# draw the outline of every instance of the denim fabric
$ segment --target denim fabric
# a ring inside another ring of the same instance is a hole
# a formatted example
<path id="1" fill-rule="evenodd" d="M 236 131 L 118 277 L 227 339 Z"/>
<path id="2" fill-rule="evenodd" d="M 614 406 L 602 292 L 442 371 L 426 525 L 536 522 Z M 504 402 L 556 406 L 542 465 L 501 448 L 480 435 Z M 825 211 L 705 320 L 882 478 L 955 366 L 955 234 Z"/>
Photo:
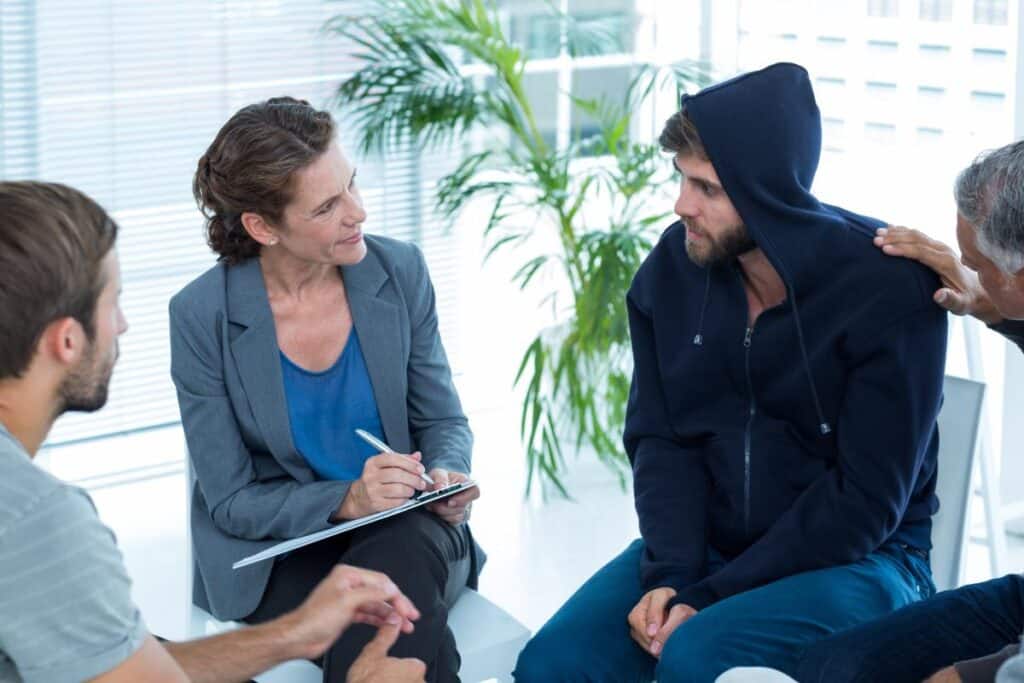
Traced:
<path id="1" fill-rule="evenodd" d="M 921 681 L 940 669 L 958 662 L 991 654 L 1018 640 L 1024 627 L 1024 579 L 1017 574 L 940 593 L 933 598 L 907 607 L 883 619 L 839 633 L 807 648 L 796 669 L 796 678 L 803 683 L 851 683 Z"/>
<path id="2" fill-rule="evenodd" d="M 643 595 L 639 571 L 643 541 L 637 540 L 584 584 L 532 639 L 520 656 L 514 675 L 518 683 L 595 682 L 629 683 L 656 680 L 660 683 L 711 683 L 730 667 L 765 666 L 792 673 L 802 646 L 836 632 L 880 617 L 934 593 L 927 561 L 896 544 L 887 545 L 857 563 L 794 575 L 721 601 L 705 609 L 679 627 L 669 639 L 659 660 L 645 653 L 630 637 L 626 616 Z M 718 557 L 709 570 L 711 573 L 725 564 Z"/>

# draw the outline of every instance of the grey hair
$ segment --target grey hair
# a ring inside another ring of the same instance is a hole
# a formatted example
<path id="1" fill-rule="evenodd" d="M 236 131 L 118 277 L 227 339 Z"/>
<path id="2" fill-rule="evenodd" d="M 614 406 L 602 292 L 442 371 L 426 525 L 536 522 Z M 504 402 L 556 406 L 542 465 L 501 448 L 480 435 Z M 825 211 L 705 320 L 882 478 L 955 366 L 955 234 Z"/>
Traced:
<path id="1" fill-rule="evenodd" d="M 976 228 L 978 249 L 1006 274 L 1015 274 L 1024 268 L 1024 141 L 1019 141 L 997 149 L 984 152 L 957 177 L 954 191 L 958 213 Z"/>

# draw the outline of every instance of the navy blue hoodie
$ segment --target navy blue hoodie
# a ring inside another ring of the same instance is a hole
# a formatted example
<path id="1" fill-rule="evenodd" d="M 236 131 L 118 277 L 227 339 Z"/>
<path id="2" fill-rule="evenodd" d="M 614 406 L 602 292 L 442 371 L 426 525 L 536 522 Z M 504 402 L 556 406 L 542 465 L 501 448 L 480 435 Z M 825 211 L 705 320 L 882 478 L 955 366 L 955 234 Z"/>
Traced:
<path id="1" fill-rule="evenodd" d="M 872 243 L 873 231 L 884 223 L 818 201 L 810 192 L 820 153 L 820 118 L 806 70 L 794 64 L 777 64 L 706 89 L 682 100 L 723 186 L 750 233 L 787 285 L 786 302 L 761 314 L 748 331 L 748 305 L 738 263 L 701 268 L 687 258 L 683 225 L 671 225 L 636 275 L 627 297 L 635 365 L 623 440 L 634 469 L 635 502 L 646 548 L 641 571 L 645 590 L 668 585 L 679 592 L 673 601 L 701 609 L 722 599 L 796 573 L 858 561 L 890 540 L 930 550 L 931 517 L 938 507 L 935 491 L 937 442 L 936 417 L 940 407 L 947 334 L 946 314 L 931 301 L 939 282 L 929 270 L 913 262 L 885 256 Z M 708 546 L 726 558 L 727 565 L 708 576 Z"/>

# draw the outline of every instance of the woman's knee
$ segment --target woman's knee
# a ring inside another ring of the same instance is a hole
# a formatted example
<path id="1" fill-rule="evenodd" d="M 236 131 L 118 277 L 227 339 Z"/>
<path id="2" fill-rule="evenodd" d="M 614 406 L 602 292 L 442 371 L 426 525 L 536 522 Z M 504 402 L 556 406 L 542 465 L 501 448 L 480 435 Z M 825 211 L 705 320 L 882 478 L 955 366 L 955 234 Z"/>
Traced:
<path id="1" fill-rule="evenodd" d="M 444 522 L 433 518 L 432 513 L 413 511 L 392 518 L 357 531 L 343 558 L 345 562 L 356 564 L 361 562 L 370 567 L 375 567 L 383 563 L 390 568 L 398 569 L 411 565 L 420 567 L 425 563 L 431 562 L 441 566 L 447 561 L 457 559 L 459 553 L 454 547 L 448 531 L 441 526 Z"/>

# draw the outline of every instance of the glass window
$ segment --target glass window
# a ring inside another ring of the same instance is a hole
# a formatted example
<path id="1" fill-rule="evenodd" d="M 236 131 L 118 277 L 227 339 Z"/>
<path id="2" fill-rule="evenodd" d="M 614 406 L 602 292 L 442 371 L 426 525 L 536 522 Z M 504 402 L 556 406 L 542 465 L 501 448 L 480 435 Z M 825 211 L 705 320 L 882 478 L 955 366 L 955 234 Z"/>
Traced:
<path id="1" fill-rule="evenodd" d="M 822 134 L 823 146 L 835 149 L 841 149 L 846 137 L 846 123 L 843 118 L 826 116 L 822 118 Z"/>
<path id="2" fill-rule="evenodd" d="M 1008 22 L 1008 4 L 1007 0 L 974 0 L 973 17 L 976 24 L 998 25 L 1005 26 Z"/>
<path id="3" fill-rule="evenodd" d="M 949 46 L 936 44 L 921 44 L 919 47 L 919 54 L 922 60 L 931 64 L 943 64 L 948 61 L 951 54 L 951 49 Z"/>
<path id="4" fill-rule="evenodd" d="M 823 49 L 830 50 L 839 49 L 845 46 L 847 42 L 846 38 L 835 36 L 819 36 L 817 39 L 818 46 Z M 794 40 L 798 37 L 792 33 L 791 34 Z"/>
<path id="5" fill-rule="evenodd" d="M 85 191 L 110 210 L 121 227 L 118 244 L 124 282 L 122 304 L 130 329 L 121 339 L 122 358 L 113 376 L 109 403 L 95 415 L 66 415 L 48 436 L 50 445 L 176 423 L 180 415 L 169 375 L 168 298 L 214 263 L 214 258 L 202 237 L 202 220 L 190 191 L 196 162 L 225 120 L 243 105 L 285 93 L 324 106 L 346 73 L 353 72 L 352 47 L 320 29 L 340 9 L 328 0 L 281 0 L 271 3 L 226 3 L 219 0 L 194 0 L 188 3 L 113 3 L 108 0 L 79 0 L 73 3 L 42 3 L 25 0 L 2 0 L 0 15 L 0 169 L 1 177 L 59 180 Z M 366 230 L 414 240 L 427 217 L 416 210 L 399 213 L 395 207 L 419 206 L 418 151 L 389 154 L 386 162 L 356 154 L 368 217 Z M 337 112 L 343 145 L 354 146 L 342 112 Z M 435 280 L 442 299 L 458 290 Z"/>
<path id="6" fill-rule="evenodd" d="M 923 85 L 918 86 L 918 96 L 920 100 L 930 103 L 940 103 L 945 96 L 946 92 L 945 88 L 937 86 Z"/>
<path id="7" fill-rule="evenodd" d="M 1001 92 L 975 90 L 971 92 L 971 102 L 979 111 L 990 112 L 1000 112 L 1006 102 L 1006 94 Z"/>
<path id="8" fill-rule="evenodd" d="M 875 17 L 894 17 L 898 15 L 898 0 L 868 0 L 867 5 L 867 10 L 868 16 Z"/>
<path id="9" fill-rule="evenodd" d="M 627 90 L 633 71 L 628 67 L 614 67 L 610 68 L 574 69 L 572 80 L 572 97 L 587 100 L 606 100 L 612 102 L 618 102 Z M 573 106 L 571 117 L 571 134 L 574 139 L 580 139 L 599 134 L 598 123 L 585 113 Z"/>
<path id="10" fill-rule="evenodd" d="M 952 17 L 952 0 L 919 0 L 919 18 L 924 21 L 943 22 L 951 21 Z"/>
<path id="11" fill-rule="evenodd" d="M 870 99 L 872 103 L 878 103 L 891 104 L 896 100 L 898 93 L 898 89 L 897 84 L 889 82 L 869 81 L 865 83 L 865 93 Z"/>
<path id="12" fill-rule="evenodd" d="M 867 40 L 867 49 L 868 53 L 877 56 L 890 56 L 894 54 L 898 51 L 899 44 L 895 41 L 875 40 Z"/>
<path id="13" fill-rule="evenodd" d="M 525 76 L 524 83 L 526 94 L 534 110 L 537 125 L 545 142 L 553 148 L 557 145 L 558 117 L 558 72 L 548 72 L 546 73 L 530 73 Z"/>
<path id="14" fill-rule="evenodd" d="M 525 2 L 517 4 L 505 3 L 510 10 L 509 19 L 509 40 L 523 47 L 527 56 L 533 59 L 541 59 L 558 57 L 560 50 L 561 30 L 559 18 L 553 15 L 549 5 L 533 2 Z"/>
<path id="15" fill-rule="evenodd" d="M 570 0 L 568 5 L 569 15 L 585 26 L 591 26 L 601 35 L 608 36 L 608 45 L 599 50 L 599 54 L 616 54 L 631 53 L 635 48 L 635 36 L 636 18 L 633 0 Z"/>
<path id="16" fill-rule="evenodd" d="M 870 121 L 865 123 L 864 129 L 867 140 L 874 144 L 890 145 L 895 142 L 897 129 L 895 125 L 891 123 Z"/>
<path id="17" fill-rule="evenodd" d="M 980 66 L 993 66 L 1005 64 L 1007 60 L 1007 51 L 1002 49 L 978 48 L 972 49 L 972 58 L 974 63 Z"/>
<path id="18" fill-rule="evenodd" d="M 834 94 L 842 92 L 846 84 L 846 79 L 835 77 L 819 77 L 815 79 L 816 89 L 819 93 L 826 94 Z"/>

